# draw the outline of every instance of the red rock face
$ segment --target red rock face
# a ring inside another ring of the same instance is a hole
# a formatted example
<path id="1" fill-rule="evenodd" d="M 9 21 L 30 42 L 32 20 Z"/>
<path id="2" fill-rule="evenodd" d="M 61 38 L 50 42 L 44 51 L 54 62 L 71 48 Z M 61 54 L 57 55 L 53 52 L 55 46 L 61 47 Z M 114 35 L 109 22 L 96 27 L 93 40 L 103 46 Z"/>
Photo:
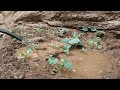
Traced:
<path id="1" fill-rule="evenodd" d="M 86 24 L 91 27 L 91 26 L 95 26 L 100 29 L 118 29 L 120 27 L 120 23 L 119 19 L 120 15 L 120 11 L 4 11 L 0 13 L 0 18 L 1 24 L 7 24 L 9 28 L 10 27 L 11 27 L 15 24 L 21 21 L 24 23 L 24 22 L 28 22 L 37 23 L 42 22 L 47 24 L 51 26 L 65 26 L 73 28 L 79 28 L 85 25 Z"/>

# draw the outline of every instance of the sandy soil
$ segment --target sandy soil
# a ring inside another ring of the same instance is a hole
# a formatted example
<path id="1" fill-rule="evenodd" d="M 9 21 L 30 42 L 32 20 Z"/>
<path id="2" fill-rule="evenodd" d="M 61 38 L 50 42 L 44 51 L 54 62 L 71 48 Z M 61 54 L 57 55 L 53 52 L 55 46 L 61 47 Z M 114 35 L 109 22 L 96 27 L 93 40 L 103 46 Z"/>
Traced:
<path id="1" fill-rule="evenodd" d="M 20 42 L 16 40 L 14 40 L 8 36 L 5 36 L 5 38 L 2 37 L 0 41 L 0 77 L 1 79 L 5 78 L 3 79 L 65 79 L 70 78 L 68 79 L 72 78 L 60 72 L 57 73 L 53 75 L 52 73 L 51 73 L 55 66 L 48 65 L 47 61 L 46 60 L 46 56 L 40 58 L 28 60 L 26 60 L 23 62 L 18 61 L 15 54 L 17 50 L 23 47 L 25 47 L 25 45 Z M 108 59 L 111 63 L 112 61 L 112 71 L 108 73 L 104 73 L 101 77 L 101 78 L 106 79 L 120 79 L 120 34 L 115 33 L 120 31 L 116 31 L 112 30 L 113 31 L 106 31 L 106 33 L 102 41 L 103 41 L 103 46 L 102 50 L 101 50 Z M 37 41 L 32 41 L 43 46 L 42 44 L 45 43 L 49 43 L 52 41 L 58 41 L 62 39 L 63 38 L 58 37 L 58 35 L 52 35 L 46 34 L 43 32 L 33 32 L 29 30 L 25 30 L 30 34 L 28 34 L 24 35 L 28 38 L 30 37 L 33 39 L 34 39 Z M 38 39 L 38 40 L 35 39 L 38 37 L 42 37 L 42 39 Z M 66 37 L 68 37 L 70 33 L 68 33 L 67 32 Z M 46 53 L 52 53 L 51 50 Z M 32 32 L 32 36 L 27 36 L 30 35 L 31 35 Z M 17 31 L 16 32 L 17 34 Z"/>

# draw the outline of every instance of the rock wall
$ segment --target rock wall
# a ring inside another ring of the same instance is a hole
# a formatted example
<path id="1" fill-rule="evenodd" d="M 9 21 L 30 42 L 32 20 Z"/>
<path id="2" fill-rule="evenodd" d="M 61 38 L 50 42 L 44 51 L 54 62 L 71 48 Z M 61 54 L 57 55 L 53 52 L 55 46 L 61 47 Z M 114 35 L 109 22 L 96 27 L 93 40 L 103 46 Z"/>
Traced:
<path id="1" fill-rule="evenodd" d="M 18 22 L 27 23 L 29 22 L 36 23 L 42 22 L 48 24 L 50 26 L 58 27 L 61 26 L 67 27 L 74 28 L 78 29 L 85 25 L 90 26 L 88 27 L 95 26 L 99 29 L 119 29 L 120 27 L 120 11 L 1 11 L 0 14 L 0 25 L 2 25 L 6 24 L 6 25 L 11 27 L 12 26 L 15 24 L 20 23 Z"/>

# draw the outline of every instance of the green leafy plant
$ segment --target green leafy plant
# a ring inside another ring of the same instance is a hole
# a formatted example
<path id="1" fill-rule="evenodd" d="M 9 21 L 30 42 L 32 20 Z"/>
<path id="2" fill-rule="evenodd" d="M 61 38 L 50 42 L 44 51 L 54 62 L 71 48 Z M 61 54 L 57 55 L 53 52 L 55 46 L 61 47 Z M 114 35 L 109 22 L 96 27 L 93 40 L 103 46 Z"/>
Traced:
<path id="1" fill-rule="evenodd" d="M 83 44 L 80 39 L 79 39 L 77 35 L 74 34 L 72 38 L 65 38 L 61 41 L 63 42 L 71 45 L 78 45 L 83 46 Z"/>
<path id="2" fill-rule="evenodd" d="M 90 29 L 92 30 L 90 31 L 94 32 L 98 31 L 96 27 L 94 27 Z"/>
<path id="3" fill-rule="evenodd" d="M 100 31 L 96 30 L 96 32 L 94 36 L 89 40 L 88 39 L 88 44 L 89 44 L 91 49 L 95 48 L 100 49 L 101 49 L 102 45 L 101 47 L 101 39 L 105 34 L 105 32 L 104 31 Z"/>
<path id="4" fill-rule="evenodd" d="M 67 43 L 71 40 L 73 39 L 71 38 L 64 38 L 61 42 Z"/>
<path id="5" fill-rule="evenodd" d="M 73 32 L 72 35 L 73 38 L 82 38 L 85 34 L 86 33 L 82 33 L 78 34 L 77 32 Z"/>
<path id="6" fill-rule="evenodd" d="M 58 63 L 58 59 L 54 57 L 51 55 L 50 56 L 48 59 L 48 64 L 57 64 Z"/>
<path id="7" fill-rule="evenodd" d="M 82 29 L 82 31 L 87 32 L 89 31 L 87 26 L 84 26 Z"/>
<path id="8" fill-rule="evenodd" d="M 101 49 L 101 38 L 99 37 L 93 37 L 92 39 L 88 40 L 88 43 L 91 49 L 96 48 L 97 49 Z"/>
<path id="9" fill-rule="evenodd" d="M 98 31 L 96 27 L 89 28 L 91 29 L 89 31 L 87 26 L 84 26 L 82 30 L 86 32 L 90 31 L 95 32 L 95 34 L 92 38 L 88 40 L 88 43 L 91 49 L 95 48 L 100 49 L 101 49 L 101 39 L 105 34 L 105 32 L 103 31 Z M 81 51 L 83 51 L 82 49 Z"/>
<path id="10" fill-rule="evenodd" d="M 68 43 L 72 45 L 82 44 L 80 40 L 81 39 L 76 38 L 72 38 Z"/>
<path id="11" fill-rule="evenodd" d="M 68 44 L 65 44 L 63 48 L 61 48 L 61 51 L 65 52 L 68 56 L 70 53 L 70 49 L 72 45 Z"/>
<path id="12" fill-rule="evenodd" d="M 65 41 L 64 39 L 62 40 L 65 44 L 66 43 L 63 48 L 63 50 L 68 56 L 70 53 L 70 47 L 71 49 L 74 45 L 74 47 L 79 46 L 83 47 L 83 43 L 79 40 L 81 39 L 75 38 L 65 38 Z"/>
<path id="13" fill-rule="evenodd" d="M 57 58 L 53 57 L 53 55 L 50 55 L 48 59 L 48 64 L 53 65 L 58 65 L 56 66 L 60 69 L 64 69 L 64 68 L 68 69 L 72 69 L 73 67 L 73 66 L 72 62 L 69 61 L 65 59 L 60 59 L 60 60 Z"/>
<path id="14" fill-rule="evenodd" d="M 87 32 L 91 31 L 92 32 L 97 32 L 98 31 L 96 27 L 89 28 L 91 29 L 89 30 L 90 29 L 86 26 L 85 25 L 82 29 L 82 31 Z"/>
<path id="15" fill-rule="evenodd" d="M 59 63 L 58 62 L 58 67 L 61 69 L 65 68 L 68 69 L 72 69 L 73 67 L 73 66 L 72 62 L 69 61 L 65 59 L 61 59 Z"/>
<path id="16" fill-rule="evenodd" d="M 34 51 L 30 48 L 27 48 L 26 50 L 26 54 L 29 54 Z"/>
<path id="17" fill-rule="evenodd" d="M 30 53 L 32 53 L 34 51 L 30 48 L 26 48 L 24 52 L 23 51 L 19 51 L 18 54 L 18 59 L 19 61 L 23 61 L 25 59 L 29 58 Z"/>
<path id="18" fill-rule="evenodd" d="M 36 45 L 33 43 L 29 41 L 23 41 L 27 46 L 25 50 L 26 51 L 19 51 L 18 56 L 18 58 L 19 60 L 29 58 L 30 53 L 34 52 L 32 51 L 36 52 Z"/>
<path id="19" fill-rule="evenodd" d="M 65 52 L 68 56 L 70 53 L 70 49 L 73 47 L 77 48 L 76 47 L 76 46 L 80 46 L 83 47 L 83 44 L 79 38 L 80 37 L 84 34 L 83 33 L 81 34 L 77 34 L 75 31 L 72 35 L 72 38 L 64 38 L 61 42 L 65 43 L 64 47 L 60 49 L 64 51 L 62 52 Z"/>

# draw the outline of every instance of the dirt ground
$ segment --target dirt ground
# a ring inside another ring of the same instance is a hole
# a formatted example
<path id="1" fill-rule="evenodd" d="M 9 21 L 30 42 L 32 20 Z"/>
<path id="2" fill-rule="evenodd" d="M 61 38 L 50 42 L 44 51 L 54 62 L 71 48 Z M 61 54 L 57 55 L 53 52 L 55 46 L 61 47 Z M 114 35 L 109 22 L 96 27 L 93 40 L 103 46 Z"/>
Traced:
<path id="1" fill-rule="evenodd" d="M 1 38 L 0 43 L 0 78 L 3 79 L 68 79 L 72 78 L 65 75 L 60 72 L 56 73 L 55 75 L 51 74 L 52 70 L 53 70 L 54 66 L 48 65 L 47 61 L 46 60 L 46 56 L 41 58 L 27 61 L 26 59 L 24 62 L 22 62 L 18 61 L 15 54 L 17 50 L 23 47 L 25 47 L 25 45 L 20 42 L 21 41 L 15 40 L 6 35 L 5 35 Z M 112 30 L 110 31 L 106 31 L 106 33 L 102 41 L 103 41 L 103 46 L 102 50 L 101 50 L 108 59 L 109 60 L 112 62 L 113 68 L 112 66 L 112 71 L 108 73 L 104 73 L 101 77 L 103 79 L 120 79 L 120 35 L 119 30 Z M 25 35 L 27 39 L 28 38 L 31 37 L 32 40 L 33 38 L 33 42 L 40 44 L 42 46 L 44 46 L 43 43 L 49 43 L 52 41 L 58 41 L 62 39 L 56 35 L 50 35 L 43 33 L 39 32 L 33 32 L 28 29 L 27 28 L 25 32 L 30 33 Z M 71 31 L 70 32 L 66 34 L 66 38 L 67 36 L 68 38 Z M 37 40 L 38 37 L 42 37 L 41 39 Z M 20 35 L 20 33 L 16 31 L 16 33 Z M 56 30 L 58 30 L 57 26 L 55 29 Z M 36 41 L 34 41 L 35 38 Z M 29 35 L 31 36 L 28 36 Z"/>

